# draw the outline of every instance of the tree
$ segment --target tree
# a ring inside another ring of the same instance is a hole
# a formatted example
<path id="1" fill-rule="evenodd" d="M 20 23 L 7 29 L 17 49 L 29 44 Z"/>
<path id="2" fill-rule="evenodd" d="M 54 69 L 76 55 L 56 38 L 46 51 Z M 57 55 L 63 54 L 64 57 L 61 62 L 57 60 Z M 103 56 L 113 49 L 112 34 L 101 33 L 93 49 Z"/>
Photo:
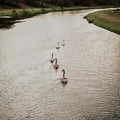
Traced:
<path id="1" fill-rule="evenodd" d="M 118 7 L 120 6 L 120 0 L 111 0 L 111 2 L 117 9 L 118 11 Z"/>

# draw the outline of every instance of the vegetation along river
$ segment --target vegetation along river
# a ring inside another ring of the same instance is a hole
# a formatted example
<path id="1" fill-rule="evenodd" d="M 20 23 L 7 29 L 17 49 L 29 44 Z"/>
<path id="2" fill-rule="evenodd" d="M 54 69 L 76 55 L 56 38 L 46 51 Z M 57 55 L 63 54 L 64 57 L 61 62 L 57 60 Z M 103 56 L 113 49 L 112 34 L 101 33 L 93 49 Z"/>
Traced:
<path id="1" fill-rule="evenodd" d="M 32 18 L 21 20 L 21 23 L 16 23 L 15 26 L 10 29 L 0 30 L 0 120 L 119 120 L 120 118 L 120 36 L 116 34 L 94 25 L 87 22 L 88 21 L 82 18 L 89 13 L 97 10 L 85 10 L 81 11 L 60 12 L 44 14 Z M 59 70 L 55 70 L 49 60 L 53 52 L 55 58 L 57 58 L 59 66 Z M 68 84 L 62 84 L 60 79 L 62 76 L 62 69 L 65 69 L 68 80 Z M 56 48 L 58 42 L 60 42 L 60 47 L 59 52 Z M 61 46 L 63 39 L 65 42 L 65 47 Z"/>

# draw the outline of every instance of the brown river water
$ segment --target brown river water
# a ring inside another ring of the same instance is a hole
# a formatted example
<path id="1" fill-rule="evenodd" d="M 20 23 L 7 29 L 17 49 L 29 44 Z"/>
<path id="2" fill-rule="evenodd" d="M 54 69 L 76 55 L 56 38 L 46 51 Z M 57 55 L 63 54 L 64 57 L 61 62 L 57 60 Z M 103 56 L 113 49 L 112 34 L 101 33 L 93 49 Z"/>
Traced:
<path id="1" fill-rule="evenodd" d="M 37 16 L 29 19 L 22 20 L 21 23 L 16 23 L 12 29 L 0 30 L 0 120 L 120 120 L 120 35 L 116 34 L 87 22 L 83 17 L 89 13 L 97 10 L 84 10 L 82 11 L 62 12 L 50 13 L 42 15 Z M 52 52 L 57 59 L 58 59 L 59 69 L 55 70 L 50 62 Z M 62 75 L 61 69 L 65 69 L 68 80 L 68 84 L 62 84 L 60 79 Z M 58 51 L 56 48 L 58 42 L 60 42 L 60 48 Z M 63 39 L 65 42 L 65 47 L 61 46 Z"/>

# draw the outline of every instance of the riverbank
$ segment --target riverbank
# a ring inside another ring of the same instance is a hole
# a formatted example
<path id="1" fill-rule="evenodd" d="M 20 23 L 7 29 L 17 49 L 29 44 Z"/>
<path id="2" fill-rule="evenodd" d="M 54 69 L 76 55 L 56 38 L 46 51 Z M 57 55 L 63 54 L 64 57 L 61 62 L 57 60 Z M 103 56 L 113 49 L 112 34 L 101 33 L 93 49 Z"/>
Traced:
<path id="1" fill-rule="evenodd" d="M 44 8 L 33 8 L 19 9 L 15 8 L 17 9 L 13 8 L 15 9 L 4 9 L 3 11 L 3 8 L 0 12 L 0 28 L 8 28 L 6 29 L 10 28 L 11 24 L 10 26 L 11 22 L 13 26 L 14 22 L 16 23 L 16 20 L 19 20 L 32 17 L 40 14 L 45 14 L 51 12 L 70 11 L 77 10 L 92 9 L 100 9 L 105 8 L 109 8 L 112 6 L 101 6 L 87 7 L 81 6 L 77 6 L 75 7 L 66 7 L 62 8 L 58 7 L 46 8 L 42 9 Z M 6 25 L 8 24 L 9 26 Z"/>
<path id="2" fill-rule="evenodd" d="M 33 15 L 34 17 L 34 15 L 46 13 L 51 12 L 66 11 L 77 10 L 92 9 L 96 9 L 109 8 L 114 6 L 102 6 L 88 7 L 81 6 L 77 6 L 75 7 L 66 7 L 62 8 L 58 7 L 50 8 L 43 8 L 45 9 L 41 8 L 34 8 L 30 9 L 32 8 L 22 9 L 5 9 L 0 11 L 0 17 L 5 16 L 9 16 L 13 18 L 18 16 L 20 19 L 23 15 L 25 18 L 25 15 L 31 15 L 29 16 Z"/>
<path id="3" fill-rule="evenodd" d="M 85 18 L 87 19 L 89 23 L 92 23 L 98 26 L 106 29 L 115 33 L 119 34 L 120 36 L 120 10 L 116 11 L 117 10 L 103 10 L 105 11 L 100 11 L 93 13 L 91 13 L 84 17 Z"/>

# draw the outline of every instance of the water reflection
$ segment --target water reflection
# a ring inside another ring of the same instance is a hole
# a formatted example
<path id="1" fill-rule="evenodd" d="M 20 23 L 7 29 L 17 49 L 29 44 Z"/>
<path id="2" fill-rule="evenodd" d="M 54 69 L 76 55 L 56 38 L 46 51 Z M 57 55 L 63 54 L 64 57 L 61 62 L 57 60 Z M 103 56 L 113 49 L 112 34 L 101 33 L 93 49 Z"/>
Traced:
<path id="1" fill-rule="evenodd" d="M 0 29 L 13 29 L 11 28 L 15 27 L 15 23 L 19 23 L 23 21 L 20 21 L 14 20 L 7 18 L 0 18 Z"/>
<path id="2" fill-rule="evenodd" d="M 32 15 L 24 14 L 20 16 L 16 15 L 14 17 L 10 17 L 6 16 L 0 17 L 0 29 L 10 29 L 14 27 L 15 25 L 15 23 L 19 23 L 22 22 L 18 20 L 20 20 L 29 18 L 34 16 L 36 15 Z"/>
<path id="3" fill-rule="evenodd" d="M 13 21 L 12 21 L 8 19 L 2 18 L 0 18 L 0 29 L 8 29 L 13 28 L 15 23 L 17 22 Z"/>

